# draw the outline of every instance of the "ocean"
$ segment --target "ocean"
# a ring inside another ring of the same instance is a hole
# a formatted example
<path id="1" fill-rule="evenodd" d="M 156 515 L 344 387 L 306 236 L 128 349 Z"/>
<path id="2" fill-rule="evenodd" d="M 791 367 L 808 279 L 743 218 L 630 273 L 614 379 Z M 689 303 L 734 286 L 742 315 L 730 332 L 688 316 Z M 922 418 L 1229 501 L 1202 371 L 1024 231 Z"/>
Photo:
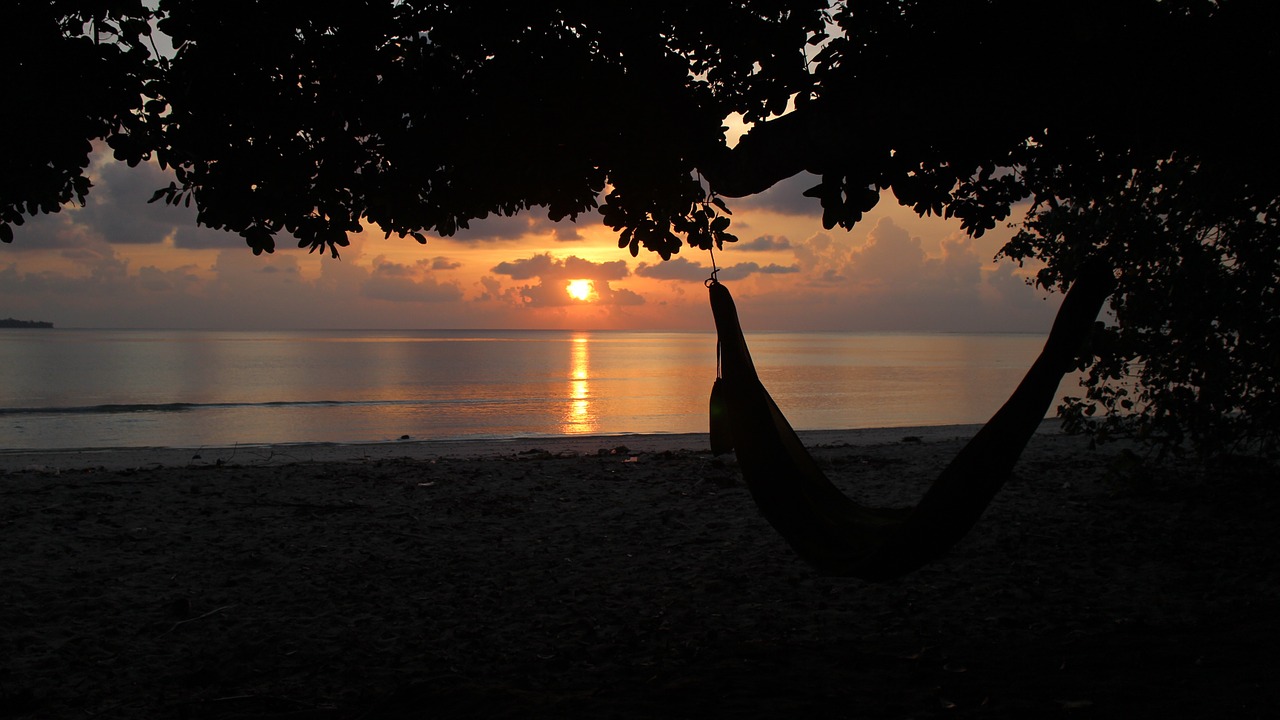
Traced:
<path id="1" fill-rule="evenodd" d="M 704 333 L 517 331 L 232 331 L 52 329 L 0 331 L 0 449 L 57 449 L 131 447 L 197 447 L 315 442 L 354 443 L 399 440 L 506 438 L 579 434 L 686 433 L 707 431 L 707 401 L 715 374 L 715 337 Z M 999 407 L 1038 353 L 1044 337 L 1024 334 L 764 333 L 747 335 L 762 380 L 796 429 L 844 429 L 982 423 Z"/>

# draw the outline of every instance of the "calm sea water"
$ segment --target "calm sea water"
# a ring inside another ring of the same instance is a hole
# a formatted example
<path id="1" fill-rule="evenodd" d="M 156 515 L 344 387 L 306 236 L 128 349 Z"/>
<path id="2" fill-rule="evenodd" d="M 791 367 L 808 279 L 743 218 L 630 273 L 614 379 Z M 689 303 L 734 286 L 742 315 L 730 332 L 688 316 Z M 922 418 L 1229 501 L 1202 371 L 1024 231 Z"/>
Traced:
<path id="1" fill-rule="evenodd" d="M 590 434 L 704 432 L 707 426 L 707 399 L 715 373 L 715 338 L 711 334 L 531 331 L 403 331 L 257 332 L 253 331 L 0 330 L 0 448 L 19 449 L 156 446 L 188 447 L 301 442 L 370 442 L 402 438 L 443 439 Z M 841 429 L 983 422 L 1002 403 L 1037 353 L 1044 338 L 1032 335 L 898 334 L 759 334 L 748 336 L 758 370 L 780 407 L 798 429 Z"/>

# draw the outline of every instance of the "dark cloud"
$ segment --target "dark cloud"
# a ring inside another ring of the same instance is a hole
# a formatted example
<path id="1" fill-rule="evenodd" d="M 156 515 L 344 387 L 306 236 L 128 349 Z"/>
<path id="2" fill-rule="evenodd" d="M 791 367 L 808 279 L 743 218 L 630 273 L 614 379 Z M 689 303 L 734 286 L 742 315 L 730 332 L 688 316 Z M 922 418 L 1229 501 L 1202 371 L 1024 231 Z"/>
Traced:
<path id="1" fill-rule="evenodd" d="M 549 236 L 560 242 L 578 241 L 583 239 L 578 230 L 579 225 L 600 223 L 600 216 L 595 211 L 579 215 L 576 221 L 564 220 L 558 223 L 552 222 L 548 217 L 545 208 L 535 207 L 511 216 L 491 215 L 483 219 L 472 220 L 468 222 L 468 229 L 459 229 L 454 238 L 461 241 L 488 242 L 512 241 L 531 236 Z"/>
<path id="2" fill-rule="evenodd" d="M 624 288 L 620 288 L 612 291 L 610 298 L 609 304 L 621 306 L 637 306 L 645 303 L 645 299 L 639 294 Z"/>
<path id="3" fill-rule="evenodd" d="M 525 280 L 534 278 L 546 273 L 550 273 L 557 262 L 548 254 L 541 254 L 530 258 L 513 261 L 504 261 L 493 267 L 491 271 L 500 275 L 505 275 L 515 280 Z"/>
<path id="4" fill-rule="evenodd" d="M 801 272 L 799 265 L 785 266 L 774 264 L 763 266 L 753 262 L 738 264 L 721 269 L 718 278 L 726 280 L 739 280 L 755 274 L 789 274 Z"/>
<path id="5" fill-rule="evenodd" d="M 196 226 L 193 217 L 189 225 L 178 225 L 173 233 L 173 243 L 176 248 L 185 249 L 222 249 L 235 248 L 249 251 L 249 247 L 244 237 L 236 233 Z M 276 240 L 279 247 L 293 247 L 296 243 L 292 238 L 286 235 L 277 235 Z"/>
<path id="6" fill-rule="evenodd" d="M 479 281 L 484 291 L 477 299 L 483 301 L 491 300 L 499 298 L 502 292 L 501 282 L 491 276 L 482 276 Z"/>
<path id="7" fill-rule="evenodd" d="M 63 258 L 74 262 L 88 270 L 91 277 L 98 279 L 107 277 L 122 278 L 128 276 L 128 262 L 117 255 L 111 246 L 101 243 L 97 243 L 62 250 L 59 254 Z"/>
<path id="8" fill-rule="evenodd" d="M 148 202 L 157 190 L 168 186 L 174 179 L 172 173 L 162 170 L 154 162 L 142 163 L 135 167 L 112 160 L 108 150 L 100 149 L 93 156 L 93 187 L 83 208 L 71 208 L 51 218 L 43 216 L 29 219 L 25 226 L 16 228 L 18 251 L 70 247 L 83 244 L 86 237 L 95 237 L 117 245 L 153 245 L 169 241 L 179 249 L 248 249 L 244 239 L 237 233 L 201 227 L 197 224 L 195 207 Z M 568 220 L 558 223 L 551 223 L 544 208 L 532 208 L 513 217 L 494 216 L 470 222 L 470 229 L 460 231 L 455 237 L 466 242 L 513 241 L 532 236 L 548 237 L 558 242 L 574 242 L 583 240 L 577 224 Z M 599 223 L 599 214 L 592 212 L 579 216 L 577 223 Z M 276 237 L 279 248 L 291 247 L 296 243 L 286 233 Z"/>
<path id="9" fill-rule="evenodd" d="M 551 224 L 550 231 L 557 242 L 576 242 L 584 240 L 584 237 L 579 233 L 577 224 L 569 221 L 561 221 L 563 222 Z M 580 218 L 579 223 L 583 220 Z"/>
<path id="10" fill-rule="evenodd" d="M 758 266 L 754 263 L 747 263 L 743 265 L 755 266 L 753 271 L 762 274 L 790 274 L 797 273 L 801 270 L 798 265 L 783 266 L 774 263 L 764 266 Z"/>
<path id="11" fill-rule="evenodd" d="M 380 256 L 373 260 L 374 268 L 374 275 L 381 277 L 413 277 L 417 275 L 417 270 L 412 266 L 394 262 L 387 261 Z"/>
<path id="12" fill-rule="evenodd" d="M 458 269 L 462 267 L 462 263 L 450 259 L 439 255 L 431 260 L 431 269 L 435 271 L 445 271 Z"/>
<path id="13" fill-rule="evenodd" d="M 493 267 L 491 271 L 500 275 L 505 275 L 516 280 L 525 280 L 535 278 L 551 266 L 552 260 L 549 255 L 539 255 L 531 258 L 513 261 L 504 261 Z"/>
<path id="14" fill-rule="evenodd" d="M 85 227 L 75 224 L 74 216 L 82 210 L 74 209 L 51 214 L 25 218 L 23 225 L 14 227 L 14 242 L 0 244 L 0 253 L 15 253 L 38 252 L 53 249 L 62 249 L 80 246 L 91 240 Z"/>
<path id="15" fill-rule="evenodd" d="M 731 210 L 755 210 L 778 213 L 782 215 L 819 217 L 823 213 L 818 199 L 804 196 L 803 192 L 819 184 L 821 178 L 806 172 L 802 173 L 782 181 L 765 191 L 745 198 L 726 198 Z"/>
<path id="16" fill-rule="evenodd" d="M 515 280 L 526 280 L 535 278 L 550 279 L 584 279 L 605 281 L 622 279 L 630 274 L 626 264 L 623 260 L 598 263 L 574 256 L 570 256 L 562 260 L 555 258 L 548 253 L 543 253 L 529 258 L 499 263 L 490 270 L 496 274 L 508 276 Z"/>
<path id="17" fill-rule="evenodd" d="M 482 242 L 489 241 L 507 241 L 516 240 L 528 234 L 530 224 L 530 219 L 527 214 L 523 213 L 514 216 L 509 216 L 492 215 L 483 219 L 475 219 L 468 221 L 468 228 L 460 229 L 452 237 L 457 240 Z"/>
<path id="18" fill-rule="evenodd" d="M 16 246 L 24 251 L 77 246 L 97 238 L 116 245 L 155 245 L 169 240 L 178 249 L 248 249 L 245 240 L 237 233 L 201 227 L 196 222 L 196 209 L 185 205 L 171 206 L 160 201 L 149 203 L 156 190 L 168 186 L 174 179 L 171 173 L 161 170 L 154 162 L 142 163 L 135 167 L 111 159 L 109 151 L 99 150 L 93 157 L 93 186 L 83 207 L 71 207 L 55 215 L 34 217 L 15 233 L 22 244 Z M 281 247 L 293 247 L 296 243 L 286 235 L 279 235 L 276 240 Z"/>
<path id="19" fill-rule="evenodd" d="M 670 260 L 651 264 L 642 262 L 635 271 L 638 276 L 654 279 L 696 282 L 702 282 L 710 276 L 711 268 L 700 265 L 682 257 L 677 257 Z"/>
<path id="20" fill-rule="evenodd" d="M 76 214 L 76 221 L 92 228 L 108 242 L 114 244 L 158 244 L 173 234 L 179 226 L 195 227 L 195 212 L 193 208 L 168 206 L 162 203 L 147 203 L 156 190 L 169 185 L 173 177 L 153 163 L 144 163 L 132 168 L 124 163 L 107 160 L 99 164 L 97 177 L 83 210 Z"/>
<path id="21" fill-rule="evenodd" d="M 24 226 L 17 228 L 15 248 L 22 250 L 38 250 L 79 246 L 98 240 L 118 245 L 155 245 L 171 239 L 175 247 L 186 249 L 245 248 L 245 240 L 237 234 L 197 226 L 195 208 L 148 202 L 157 189 L 168 186 L 173 177 L 152 163 L 143 163 L 133 168 L 110 159 L 108 154 L 100 152 L 95 157 L 94 184 L 84 207 L 71 207 L 53 215 L 31 218 Z"/>
<path id="22" fill-rule="evenodd" d="M 625 261 L 620 260 L 597 263 L 582 259 L 576 256 L 570 256 L 564 260 L 565 273 L 568 277 L 577 278 L 604 280 L 618 280 L 626 277 L 631 273 Z"/>
<path id="23" fill-rule="evenodd" d="M 702 266 L 683 258 L 676 258 L 669 261 L 651 264 L 643 263 L 637 268 L 636 275 L 653 279 L 689 282 L 704 282 L 711 274 L 711 268 Z M 720 268 L 718 278 L 728 280 L 739 280 L 754 274 L 789 274 L 801 272 L 799 265 L 785 266 L 774 264 L 762 266 L 753 261 Z"/>
<path id="24" fill-rule="evenodd" d="M 739 242 L 731 246 L 736 250 L 752 252 L 759 251 L 784 250 L 792 248 L 790 241 L 784 236 L 776 237 L 769 235 L 765 235 L 746 242 Z"/>

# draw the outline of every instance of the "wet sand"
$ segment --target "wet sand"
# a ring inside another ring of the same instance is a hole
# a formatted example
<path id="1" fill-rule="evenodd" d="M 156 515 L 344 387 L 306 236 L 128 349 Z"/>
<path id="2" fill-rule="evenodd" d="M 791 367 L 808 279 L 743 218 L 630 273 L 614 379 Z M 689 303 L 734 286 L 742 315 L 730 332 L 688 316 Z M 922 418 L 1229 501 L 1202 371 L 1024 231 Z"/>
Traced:
<path id="1" fill-rule="evenodd" d="M 1248 459 L 1153 470 L 1134 463 L 1121 447 L 1093 448 L 1050 427 L 1035 438 L 1011 480 L 976 528 L 949 556 L 905 578 L 880 584 L 815 575 L 758 515 L 732 458 L 712 458 L 703 436 L 631 436 L 479 442 L 0 454 L 0 718 L 616 718 L 1196 717 L 1270 717 L 1279 705 L 1280 489 L 1273 472 Z M 957 427 L 803 434 L 829 475 L 852 495 L 879 505 L 910 505 L 973 429 Z"/>

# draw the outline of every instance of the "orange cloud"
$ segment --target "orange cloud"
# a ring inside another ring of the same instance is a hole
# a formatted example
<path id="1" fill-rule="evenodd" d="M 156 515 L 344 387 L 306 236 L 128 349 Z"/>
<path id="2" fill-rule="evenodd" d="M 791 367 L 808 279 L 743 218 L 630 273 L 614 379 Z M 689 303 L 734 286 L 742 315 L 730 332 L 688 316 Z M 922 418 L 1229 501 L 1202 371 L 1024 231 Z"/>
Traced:
<path id="1" fill-rule="evenodd" d="M 523 259 L 499 263 L 490 272 L 509 277 L 514 280 L 538 280 L 536 284 L 524 285 L 519 288 L 519 296 L 525 304 L 535 307 L 550 307 L 570 305 L 580 302 L 571 297 L 566 289 L 569 280 L 592 280 L 597 296 L 594 302 L 604 305 L 639 305 L 645 302 L 642 296 L 628 289 L 613 287 L 611 283 L 629 276 L 630 271 L 625 261 L 594 262 L 575 256 L 559 259 L 547 252 Z"/>

